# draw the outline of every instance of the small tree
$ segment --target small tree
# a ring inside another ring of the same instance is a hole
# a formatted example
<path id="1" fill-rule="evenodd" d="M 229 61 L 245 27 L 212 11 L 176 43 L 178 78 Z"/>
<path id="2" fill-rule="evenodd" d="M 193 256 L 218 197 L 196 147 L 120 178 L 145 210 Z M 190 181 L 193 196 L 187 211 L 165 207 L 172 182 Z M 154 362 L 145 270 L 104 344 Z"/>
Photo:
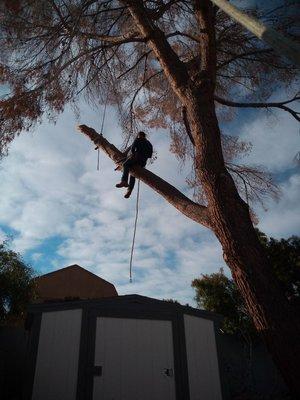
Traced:
<path id="1" fill-rule="evenodd" d="M 224 273 L 222 267 L 218 272 L 210 274 L 205 274 L 200 277 L 192 281 L 192 286 L 196 292 L 195 299 L 199 308 L 203 308 L 209 311 L 218 313 L 224 316 L 223 329 L 226 333 L 237 333 L 246 334 L 255 332 L 252 321 L 247 312 L 245 305 L 233 280 L 227 277 Z"/>
<path id="2" fill-rule="evenodd" d="M 273 270 L 286 297 L 295 307 L 299 307 L 300 293 L 300 236 L 291 236 L 290 238 L 277 240 L 273 238 L 268 238 L 263 232 L 257 231 L 261 242 L 265 248 Z"/>
<path id="3" fill-rule="evenodd" d="M 198 307 L 209 311 L 216 312 L 225 316 L 224 320 L 223 329 L 228 333 L 240 333 L 244 336 L 249 336 L 257 335 L 253 322 L 248 312 L 244 301 L 234 281 L 226 276 L 222 268 L 216 273 L 208 274 L 204 274 L 199 278 L 192 280 L 192 286 L 196 292 L 195 297 Z M 294 236 L 287 239 L 283 239 L 277 240 L 273 238 L 269 238 L 263 233 L 257 230 L 261 242 L 265 248 L 272 267 L 273 272 L 277 279 L 288 301 L 295 307 L 299 307 L 300 293 L 300 237 Z"/>
<path id="4" fill-rule="evenodd" d="M 3 242 L 0 246 L 0 324 L 13 323 L 23 318 L 24 316 L 27 304 L 34 298 L 34 290 L 35 286 L 33 278 L 34 273 L 32 268 L 25 263 L 19 254 L 9 249 L 7 242 Z"/>

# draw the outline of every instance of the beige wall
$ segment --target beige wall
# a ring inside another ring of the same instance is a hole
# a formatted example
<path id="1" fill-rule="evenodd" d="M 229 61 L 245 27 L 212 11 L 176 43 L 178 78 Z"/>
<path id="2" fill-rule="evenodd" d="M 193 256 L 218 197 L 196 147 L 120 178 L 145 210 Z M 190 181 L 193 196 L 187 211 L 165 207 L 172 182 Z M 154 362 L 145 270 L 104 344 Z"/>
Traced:
<path id="1" fill-rule="evenodd" d="M 41 302 L 49 300 L 61 300 L 67 298 L 93 299 L 97 298 L 117 296 L 118 295 L 114 285 L 102 279 L 96 275 L 91 273 L 80 266 L 70 266 L 36 278 L 37 290 L 37 302 Z"/>

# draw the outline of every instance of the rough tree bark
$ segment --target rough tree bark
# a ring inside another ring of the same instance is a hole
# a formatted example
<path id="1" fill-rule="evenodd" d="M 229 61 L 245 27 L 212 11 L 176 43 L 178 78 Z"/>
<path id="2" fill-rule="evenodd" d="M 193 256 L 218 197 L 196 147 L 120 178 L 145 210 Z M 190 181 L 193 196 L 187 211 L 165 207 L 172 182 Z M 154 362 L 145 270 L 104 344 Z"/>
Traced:
<path id="1" fill-rule="evenodd" d="M 195 146 L 196 160 L 196 173 L 204 189 L 207 201 L 207 207 L 197 206 L 174 188 L 144 169 L 135 169 L 134 173 L 162 195 L 172 204 L 187 216 L 211 229 L 215 234 L 222 246 L 224 258 L 241 293 L 256 327 L 263 337 L 275 361 L 291 391 L 295 396 L 300 395 L 300 322 L 293 312 L 272 274 L 267 258 L 257 236 L 252 224 L 247 204 L 240 198 L 232 178 L 225 166 L 222 152 L 220 132 L 216 115 L 214 101 L 216 58 L 214 23 L 214 8 L 208 0 L 195 0 L 195 14 L 198 22 L 200 43 L 199 48 L 201 62 L 197 70 L 190 71 L 174 52 L 163 32 L 157 27 L 147 13 L 142 1 L 138 0 L 123 1 L 128 7 L 136 26 L 159 61 L 171 87 L 180 100 L 186 111 Z M 110 156 L 116 162 L 115 154 L 108 151 L 110 144 L 88 127 L 81 126 L 80 130 L 86 134 Z"/>

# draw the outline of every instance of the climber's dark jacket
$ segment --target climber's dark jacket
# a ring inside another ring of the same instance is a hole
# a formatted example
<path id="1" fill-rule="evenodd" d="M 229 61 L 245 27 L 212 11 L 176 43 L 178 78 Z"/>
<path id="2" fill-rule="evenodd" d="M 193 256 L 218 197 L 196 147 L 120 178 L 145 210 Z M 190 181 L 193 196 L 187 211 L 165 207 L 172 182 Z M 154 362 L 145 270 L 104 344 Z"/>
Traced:
<path id="1" fill-rule="evenodd" d="M 146 161 L 147 159 L 152 157 L 153 152 L 153 148 L 151 143 L 145 138 L 136 138 L 133 143 L 131 147 L 131 154 L 135 156 L 142 161 Z"/>

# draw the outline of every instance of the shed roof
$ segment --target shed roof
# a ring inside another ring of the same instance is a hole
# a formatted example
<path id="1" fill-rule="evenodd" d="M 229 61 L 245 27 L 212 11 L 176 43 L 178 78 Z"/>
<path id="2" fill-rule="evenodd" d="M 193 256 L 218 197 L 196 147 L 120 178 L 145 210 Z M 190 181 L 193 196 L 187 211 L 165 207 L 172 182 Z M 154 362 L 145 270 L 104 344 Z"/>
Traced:
<path id="1" fill-rule="evenodd" d="M 95 309 L 99 308 L 104 309 L 110 309 L 114 308 L 119 310 L 123 309 L 136 308 L 143 310 L 146 315 L 148 311 L 177 312 L 181 314 L 187 314 L 197 316 L 199 317 L 216 321 L 220 321 L 223 317 L 216 313 L 194 308 L 189 306 L 184 306 L 178 303 L 174 303 L 163 300 L 160 300 L 136 294 L 132 294 L 130 295 L 125 295 L 113 297 L 109 297 L 98 299 L 73 301 L 38 304 L 29 306 L 28 311 L 34 313 L 44 311 L 57 311 L 65 309 L 88 308 Z"/>

